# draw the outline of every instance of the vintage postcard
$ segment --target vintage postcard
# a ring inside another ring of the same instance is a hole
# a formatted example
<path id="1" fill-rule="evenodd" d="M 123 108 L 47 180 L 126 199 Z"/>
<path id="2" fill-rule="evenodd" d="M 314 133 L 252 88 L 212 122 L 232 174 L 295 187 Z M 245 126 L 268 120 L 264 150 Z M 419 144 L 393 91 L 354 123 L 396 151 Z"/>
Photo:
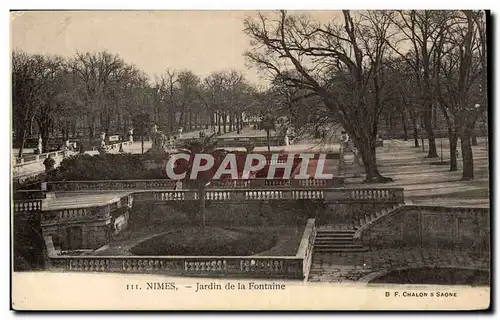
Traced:
<path id="1" fill-rule="evenodd" d="M 11 166 L 12 192 L 11 309 L 18 310 L 482 310 L 490 308 L 491 266 L 489 95 L 490 12 L 480 10 L 194 11 L 11 11 Z"/>

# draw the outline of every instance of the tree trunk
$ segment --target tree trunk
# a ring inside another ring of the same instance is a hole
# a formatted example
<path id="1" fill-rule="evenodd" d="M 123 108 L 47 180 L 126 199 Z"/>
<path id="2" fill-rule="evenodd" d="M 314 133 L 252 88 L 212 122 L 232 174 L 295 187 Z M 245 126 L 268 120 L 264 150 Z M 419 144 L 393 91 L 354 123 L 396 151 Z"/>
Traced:
<path id="1" fill-rule="evenodd" d="M 203 186 L 199 188 L 200 205 L 199 212 L 200 210 L 201 222 L 201 226 L 204 227 L 206 226 L 206 212 L 205 193 L 205 186 Z"/>
<path id="2" fill-rule="evenodd" d="M 227 133 L 227 114 L 225 113 L 223 113 L 223 132 L 226 133 Z"/>
<path id="3" fill-rule="evenodd" d="M 404 136 L 403 137 L 404 141 L 408 141 L 408 133 L 406 117 L 404 112 L 401 113 L 402 117 L 402 123 L 404 132 Z"/>
<path id="4" fill-rule="evenodd" d="M 462 180 L 472 180 L 474 177 L 473 155 L 472 151 L 470 129 L 468 128 L 464 128 L 460 137 L 461 141 L 461 149 L 463 164 Z"/>
<path id="5" fill-rule="evenodd" d="M 375 139 L 374 137 L 370 137 L 372 141 L 362 141 L 355 139 L 352 139 L 357 149 L 361 155 L 366 176 L 365 183 L 380 183 L 392 182 L 393 180 L 392 178 L 383 176 L 379 173 L 378 168 L 376 161 L 376 154 Z"/>
<path id="6" fill-rule="evenodd" d="M 424 123 L 428 138 L 429 146 L 429 148 L 427 158 L 436 158 L 438 157 L 434 134 L 432 126 L 432 106 L 429 107 L 428 106 L 424 116 Z"/>
<path id="7" fill-rule="evenodd" d="M 193 112 L 189 111 L 189 130 L 192 131 L 193 127 L 193 120 L 192 113 Z"/>
<path id="8" fill-rule="evenodd" d="M 268 129 L 266 129 L 266 133 L 267 141 L 268 150 L 269 152 L 271 151 L 270 148 L 270 130 Z"/>
<path id="9" fill-rule="evenodd" d="M 416 116 L 414 112 L 411 112 L 412 121 L 413 129 L 413 134 L 414 144 L 415 148 L 419 148 L 418 131 L 417 120 Z"/>
<path id="10" fill-rule="evenodd" d="M 241 120 L 240 116 L 237 116 L 236 120 L 236 124 L 237 134 L 240 134 L 240 130 Z"/>
<path id="11" fill-rule="evenodd" d="M 218 111 L 217 114 L 217 121 L 218 133 L 221 134 L 222 134 L 222 115 L 220 111 Z"/>
<path id="12" fill-rule="evenodd" d="M 22 131 L 20 146 L 20 147 L 18 155 L 19 158 L 22 158 L 24 146 L 26 141 L 27 131 L 25 127 Z"/>
<path id="13" fill-rule="evenodd" d="M 215 125 L 214 116 L 214 115 L 215 114 L 211 113 L 209 119 L 209 124 L 212 129 Z"/>
<path id="14" fill-rule="evenodd" d="M 477 137 L 475 129 L 471 129 L 471 142 L 472 146 L 477 146 L 478 142 L 477 141 Z"/>
<path id="15" fill-rule="evenodd" d="M 448 132 L 450 147 L 450 171 L 457 171 L 457 148 L 458 136 L 456 131 L 451 128 L 448 128 Z"/>

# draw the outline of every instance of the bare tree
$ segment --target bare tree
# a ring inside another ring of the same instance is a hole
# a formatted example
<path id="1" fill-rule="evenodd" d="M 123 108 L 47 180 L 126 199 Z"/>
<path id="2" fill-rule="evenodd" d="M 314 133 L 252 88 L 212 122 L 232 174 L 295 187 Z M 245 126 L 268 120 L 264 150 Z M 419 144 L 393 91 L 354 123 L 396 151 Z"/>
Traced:
<path id="1" fill-rule="evenodd" d="M 12 56 L 12 98 L 13 108 L 14 128 L 16 132 L 16 138 L 20 149 L 18 155 L 20 158 L 22 156 L 25 143 L 41 104 L 45 102 L 45 98 L 49 95 L 53 98 L 55 88 L 49 79 L 55 79 L 54 72 L 58 72 L 58 67 L 54 67 L 60 64 L 60 59 L 52 59 L 39 54 L 29 55 L 23 52 L 14 52 Z M 51 66 L 55 68 L 50 69 Z"/>
<path id="2" fill-rule="evenodd" d="M 486 47 L 486 28 L 484 12 L 479 11 L 462 10 L 464 11 L 455 11 L 448 21 L 448 31 L 443 41 L 442 50 L 438 60 L 441 77 L 438 85 L 439 97 L 445 111 L 447 121 L 455 128 L 454 144 L 451 148 L 456 148 L 456 132 L 460 138 L 461 144 L 463 165 L 462 180 L 471 180 L 474 176 L 473 155 L 471 145 L 472 133 L 477 120 L 487 108 L 486 86 L 487 82 Z M 452 154 L 452 162 L 456 158 L 456 154 Z"/>
<path id="3" fill-rule="evenodd" d="M 75 76 L 79 78 L 80 82 L 79 90 L 87 106 L 87 123 L 89 131 L 89 140 L 92 141 L 95 135 L 97 128 L 98 120 L 103 120 L 105 129 L 107 127 L 106 123 L 109 117 L 109 106 L 106 102 L 106 98 L 112 84 L 116 77 L 116 73 L 122 72 L 125 65 L 124 61 L 118 55 L 114 55 L 107 52 L 101 52 L 99 53 L 77 53 L 75 58 L 71 61 L 70 65 L 71 69 Z"/>
<path id="4" fill-rule="evenodd" d="M 384 58 L 389 21 L 385 16 L 352 16 L 349 10 L 343 10 L 343 23 L 333 22 L 323 25 L 315 22 L 304 15 L 298 16 L 288 15 L 285 11 L 281 11 L 276 19 L 271 20 L 260 13 L 256 19 L 245 19 L 245 32 L 250 36 L 253 50 L 246 53 L 247 58 L 258 66 L 270 72 L 275 76 L 285 78 L 290 84 L 319 96 L 330 112 L 331 116 L 337 118 L 352 138 L 363 159 L 367 182 L 387 182 L 393 179 L 380 175 L 376 160 L 377 121 L 382 107 L 379 97 L 380 89 L 376 75 Z M 300 74 L 300 78 L 296 78 L 284 72 L 293 68 Z"/>
<path id="5" fill-rule="evenodd" d="M 428 158 L 438 157 L 435 141 L 432 119 L 433 114 L 433 110 L 436 106 L 437 101 L 433 87 L 434 80 L 437 75 L 437 69 L 433 64 L 433 57 L 438 50 L 440 41 L 445 31 L 445 26 L 448 15 L 446 11 L 430 10 L 402 10 L 394 12 L 387 12 L 386 14 L 398 31 L 387 38 L 387 43 L 393 50 L 396 53 L 407 62 L 414 74 L 417 80 L 417 84 L 420 90 L 420 100 L 423 104 L 422 109 L 423 118 L 429 144 Z"/>

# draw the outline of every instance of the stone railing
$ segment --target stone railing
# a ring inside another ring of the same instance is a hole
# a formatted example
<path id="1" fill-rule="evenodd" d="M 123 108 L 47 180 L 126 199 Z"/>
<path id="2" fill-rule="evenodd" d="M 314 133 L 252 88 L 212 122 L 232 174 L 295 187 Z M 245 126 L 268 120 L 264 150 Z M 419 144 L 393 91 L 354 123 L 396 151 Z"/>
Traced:
<path id="1" fill-rule="evenodd" d="M 252 189 L 218 190 L 205 190 L 205 199 L 212 201 L 233 201 L 256 200 L 286 200 L 309 199 L 324 199 L 325 194 L 323 189 L 318 189 L 314 190 L 308 189 L 296 190 L 272 190 Z M 199 193 L 195 190 L 183 190 L 177 191 L 169 190 L 167 191 L 153 191 L 153 199 L 157 201 L 172 201 L 195 200 L 199 200 Z"/>
<path id="2" fill-rule="evenodd" d="M 42 204 L 42 200 L 26 200 L 22 201 L 14 201 L 13 205 L 14 207 L 14 214 L 26 214 L 37 213 L 41 212 Z"/>
<path id="3" fill-rule="evenodd" d="M 78 272 L 109 272 L 132 273 L 145 273 L 149 274 L 164 273 L 175 275 L 196 276 L 228 276 L 247 277 L 280 278 L 303 279 L 302 265 L 303 260 L 295 257 L 282 257 L 274 256 L 270 257 L 260 256 L 245 257 L 239 256 L 100 256 L 50 256 L 51 269 L 56 270 Z"/>
<path id="4" fill-rule="evenodd" d="M 306 225 L 304 233 L 296 255 L 292 256 L 60 256 L 56 253 L 51 237 L 45 237 L 51 270 L 79 272 L 105 272 L 138 273 L 156 274 L 157 273 L 188 276 L 218 276 L 250 278 L 278 278 L 301 279 L 307 278 L 311 263 L 314 242 L 316 231 L 314 219 L 309 219 Z"/>
<path id="5" fill-rule="evenodd" d="M 367 202 L 378 201 L 387 202 L 404 203 L 404 188 L 337 188 L 333 189 L 325 190 L 327 199 L 332 202 Z"/>
<path id="6" fill-rule="evenodd" d="M 177 181 L 165 179 L 152 179 L 150 180 L 104 180 L 82 181 L 71 181 L 49 182 L 47 184 L 47 191 L 75 191 L 112 190 L 116 191 L 123 190 L 150 190 L 173 189 Z"/>
<path id="7" fill-rule="evenodd" d="M 120 142 L 108 144 L 105 146 L 105 150 L 110 151 L 112 150 L 117 151 L 120 149 L 120 146 L 124 147 L 127 146 L 131 145 L 134 143 L 131 141 L 123 141 L 121 142 Z M 94 152 L 95 151 L 99 149 L 99 147 L 93 147 Z"/>
<path id="8" fill-rule="evenodd" d="M 19 158 L 13 159 L 13 182 L 23 183 L 27 179 L 35 176 L 45 172 L 45 167 L 43 163 L 48 156 L 50 155 L 55 162 L 54 167 L 58 167 L 61 161 L 65 158 L 76 153 L 66 150 L 64 151 L 59 151 L 47 153 L 36 155 L 29 155 Z"/>
<path id="9" fill-rule="evenodd" d="M 313 251 L 317 230 L 315 224 L 315 219 L 308 219 L 305 230 L 298 249 L 296 256 L 303 259 L 303 274 L 306 281 L 309 275 L 310 268 L 312 261 Z"/>
<path id="10" fill-rule="evenodd" d="M 53 158 L 63 158 L 71 154 L 73 154 L 73 152 L 66 150 L 61 150 L 63 151 L 58 151 L 46 153 L 35 155 L 26 155 L 21 158 L 16 158 L 15 161 L 14 167 L 17 167 L 34 163 L 42 161 L 43 162 L 49 155 Z"/>
<path id="11" fill-rule="evenodd" d="M 217 137 L 217 147 L 244 147 L 251 143 L 254 147 L 258 147 L 267 146 L 267 137 Z M 269 142 L 271 146 L 281 146 L 285 144 L 285 137 L 275 136 L 270 138 Z"/>
<path id="12" fill-rule="evenodd" d="M 233 189 L 229 190 L 225 189 L 206 189 L 205 194 L 205 200 L 225 201 L 232 200 L 236 201 L 247 200 L 287 200 L 310 199 L 324 199 L 330 202 L 391 202 L 400 203 L 404 202 L 403 189 L 378 189 L 374 188 L 366 189 L 323 188 L 305 188 L 283 189 L 252 189 Z M 152 191 L 153 195 L 153 199 L 160 201 L 197 200 L 199 196 L 197 190 L 168 190 L 164 191 Z"/>
<path id="13" fill-rule="evenodd" d="M 107 190 L 152 190 L 173 189 L 176 183 L 176 180 L 160 179 L 148 180 L 103 180 L 81 181 L 69 181 L 47 182 L 47 191 L 78 191 Z M 223 189 L 256 188 L 302 188 L 306 187 L 323 188 L 328 188 L 341 185 L 344 181 L 338 177 L 334 177 L 334 179 L 327 180 L 317 179 L 250 179 L 228 180 L 213 180 L 209 188 Z"/>

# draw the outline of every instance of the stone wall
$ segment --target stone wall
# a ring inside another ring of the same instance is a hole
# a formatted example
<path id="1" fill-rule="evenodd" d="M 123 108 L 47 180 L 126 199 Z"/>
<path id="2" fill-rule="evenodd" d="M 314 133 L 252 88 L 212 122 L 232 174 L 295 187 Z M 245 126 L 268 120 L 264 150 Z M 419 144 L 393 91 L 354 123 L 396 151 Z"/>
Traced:
<path id="1" fill-rule="evenodd" d="M 40 223 L 40 214 L 22 214 L 20 215 L 15 215 L 13 221 L 13 266 L 15 271 L 44 269 L 44 260 L 45 248 Z"/>
<path id="2" fill-rule="evenodd" d="M 360 219 L 364 215 L 394 206 L 394 202 L 352 202 L 344 203 L 326 202 L 322 199 L 304 199 L 302 200 L 247 200 L 243 202 L 229 201 L 206 201 L 206 218 L 208 223 L 235 225 L 249 225 L 270 224 L 281 225 L 288 224 L 303 223 L 310 218 L 316 218 L 316 225 L 323 225 L 337 223 L 348 224 Z M 170 222 L 180 224 L 190 223 L 199 211 L 199 202 L 195 200 L 189 201 L 156 202 L 147 198 L 146 195 L 137 194 L 130 218 L 132 222 L 141 224 Z"/>
<path id="3" fill-rule="evenodd" d="M 320 212 L 324 211 L 324 202 L 321 200 L 312 200 L 307 199 L 293 201 L 273 200 L 234 202 L 206 201 L 206 223 L 212 224 L 232 226 L 245 225 L 278 225 L 298 224 L 303 225 L 310 218 L 316 217 Z M 135 200 L 130 216 L 130 225 L 146 225 L 150 223 L 163 223 L 170 222 L 174 224 L 187 224 L 198 221 L 199 217 L 199 201 L 189 201 L 162 203 L 151 201 L 139 201 Z"/>
<path id="4" fill-rule="evenodd" d="M 90 221 L 79 221 L 76 223 L 61 223 L 49 225 L 43 225 L 43 232 L 44 238 L 48 236 L 52 237 L 55 248 L 62 250 L 89 249 L 97 249 L 108 242 L 112 231 L 112 218 L 109 217 L 104 219 L 98 219 Z"/>
<path id="5" fill-rule="evenodd" d="M 325 212 L 320 212 L 316 221 L 316 225 L 335 224 L 335 223 L 348 224 L 353 223 L 368 214 L 374 213 L 386 208 L 391 208 L 398 202 L 363 202 L 359 201 L 357 202 L 354 201 L 342 203 L 330 202 L 326 204 Z"/>
<path id="6" fill-rule="evenodd" d="M 448 248 L 489 252 L 490 234 L 490 220 L 489 209 L 481 208 L 474 208 L 419 206 L 402 206 L 387 216 L 376 221 L 360 232 L 360 239 L 364 245 L 371 248 L 384 247 L 395 247 L 414 246 Z"/>

